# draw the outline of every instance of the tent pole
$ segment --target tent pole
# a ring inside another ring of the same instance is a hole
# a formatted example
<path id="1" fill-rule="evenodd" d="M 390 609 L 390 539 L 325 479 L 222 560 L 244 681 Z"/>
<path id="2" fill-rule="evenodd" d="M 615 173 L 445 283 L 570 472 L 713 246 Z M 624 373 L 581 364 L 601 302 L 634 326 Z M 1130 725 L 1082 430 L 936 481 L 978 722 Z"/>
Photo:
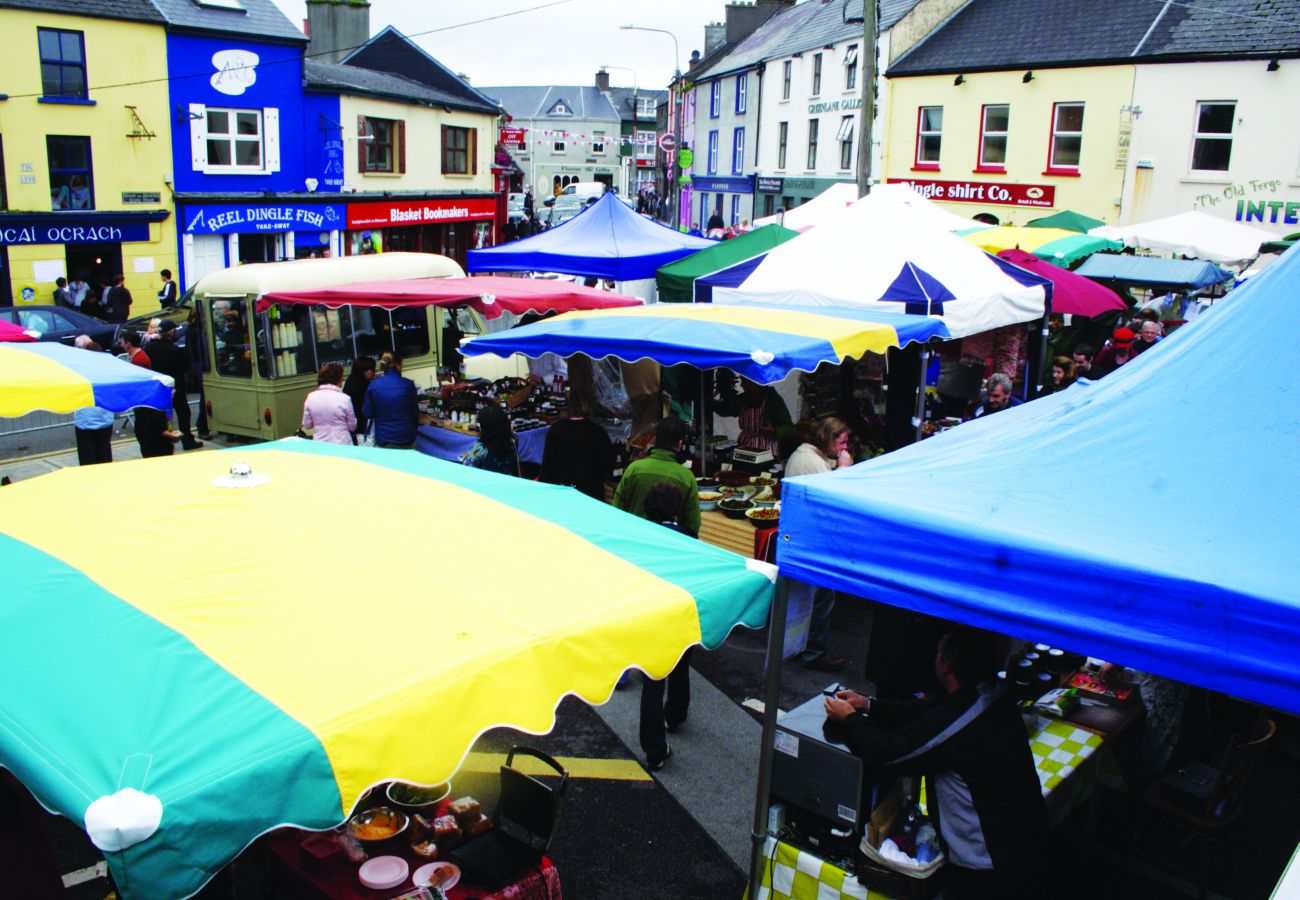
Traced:
<path id="1" fill-rule="evenodd" d="M 926 342 L 921 348 L 916 401 L 913 421 L 913 425 L 915 430 L 914 441 L 919 442 L 923 436 L 922 432 L 924 420 L 926 391 L 926 380 L 930 354 L 930 347 Z"/>
<path id="2" fill-rule="evenodd" d="M 1041 396 L 1048 364 L 1047 356 L 1048 350 L 1048 339 L 1050 331 L 1050 319 L 1052 312 L 1052 290 L 1050 286 L 1044 286 L 1045 298 L 1044 312 L 1040 328 L 1040 344 L 1037 362 L 1037 372 L 1033 373 L 1033 378 L 1027 379 L 1026 392 L 1028 393 L 1029 383 L 1034 383 L 1036 388 L 1032 394 L 1024 399 L 1028 400 Z"/>
<path id="3" fill-rule="evenodd" d="M 702 370 L 700 372 L 700 401 L 698 413 L 699 419 L 699 445 L 700 476 L 708 475 L 709 452 L 708 437 L 708 422 L 710 414 L 708 408 L 708 399 L 711 392 L 713 370 Z"/>
<path id="4" fill-rule="evenodd" d="M 778 576 L 768 623 L 768 642 L 766 654 L 766 680 L 757 790 L 751 837 L 752 844 L 749 877 L 749 898 L 757 897 L 763 869 L 763 851 L 767 833 L 768 805 L 774 749 L 774 738 L 777 713 L 779 706 L 789 584 L 785 577 Z"/>

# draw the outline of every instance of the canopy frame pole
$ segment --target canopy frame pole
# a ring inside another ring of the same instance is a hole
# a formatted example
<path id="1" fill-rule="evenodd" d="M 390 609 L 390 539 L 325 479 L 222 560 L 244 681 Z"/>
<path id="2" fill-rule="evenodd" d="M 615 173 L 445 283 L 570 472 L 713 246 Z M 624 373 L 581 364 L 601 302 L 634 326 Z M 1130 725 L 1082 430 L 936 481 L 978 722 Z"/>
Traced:
<path id="1" fill-rule="evenodd" d="M 708 401 L 711 392 L 714 370 L 710 369 L 701 369 L 699 378 L 700 386 L 700 402 L 698 411 L 699 429 L 699 441 L 698 454 L 700 465 L 700 476 L 708 475 L 709 452 L 708 424 L 711 413 Z"/>
<path id="2" fill-rule="evenodd" d="M 1042 395 L 1044 382 L 1048 364 L 1048 340 L 1050 333 L 1050 320 L 1052 312 L 1052 289 L 1051 285 L 1044 285 L 1044 314 L 1041 320 L 1040 331 L 1040 345 L 1037 357 L 1037 370 L 1033 375 L 1033 379 L 1026 379 L 1026 394 L 1030 383 L 1034 383 L 1035 390 L 1026 400 L 1033 399 Z"/>
<path id="3" fill-rule="evenodd" d="M 927 372 L 931 352 L 929 343 L 925 342 L 921 346 L 916 398 L 913 421 L 914 429 L 914 441 L 919 442 L 923 437 L 923 429 L 925 410 Z"/>
<path id="4" fill-rule="evenodd" d="M 774 739 L 782 675 L 789 582 L 786 577 L 778 575 L 768 622 L 768 640 L 765 663 L 766 677 L 759 763 L 754 816 L 751 833 L 751 856 L 749 874 L 749 898 L 757 897 L 762 874 L 768 819 L 768 806 L 774 751 Z"/>

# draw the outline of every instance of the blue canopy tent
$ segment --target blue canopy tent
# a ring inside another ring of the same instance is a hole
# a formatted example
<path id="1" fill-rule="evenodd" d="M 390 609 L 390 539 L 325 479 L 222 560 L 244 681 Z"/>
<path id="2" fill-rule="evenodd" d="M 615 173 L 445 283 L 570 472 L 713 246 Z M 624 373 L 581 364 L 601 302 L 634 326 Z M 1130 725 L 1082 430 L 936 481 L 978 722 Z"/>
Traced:
<path id="1" fill-rule="evenodd" d="M 1233 274 L 1210 262 L 1202 260 L 1177 260 L 1143 256 L 1104 254 L 1093 254 L 1074 273 L 1099 281 L 1119 282 L 1137 285 L 1190 290 L 1206 288 L 1232 280 Z"/>
<path id="2" fill-rule="evenodd" d="M 494 272 L 551 272 L 624 281 L 653 279 L 658 268 L 715 245 L 715 241 L 683 234 L 636 213 L 611 192 L 568 222 L 532 237 L 491 248 L 468 251 L 467 270 L 471 273 Z"/>
<path id="3" fill-rule="evenodd" d="M 781 573 L 769 631 L 769 646 L 781 646 L 789 578 L 1008 634 L 1043 641 L 1293 712 L 1300 712 L 1300 670 L 1293 661 L 1300 642 L 1300 556 L 1294 549 L 1300 522 L 1300 482 L 1292 474 L 1300 417 L 1300 370 L 1250 349 L 1261 334 L 1292 334 L 1300 324 L 1300 309 L 1286 301 L 1300 292 L 1300 251 L 1295 249 L 1184 328 L 1100 382 L 1079 382 L 1066 390 L 980 420 L 851 468 L 785 480 L 777 557 Z M 780 663 L 768 668 L 751 868 L 751 881 L 758 884 L 780 683 Z M 1225 401 L 1224 386 L 1238 387 Z"/>
<path id="4" fill-rule="evenodd" d="M 1300 421 L 1300 370 L 1246 349 L 1262 334 L 1291 334 L 1300 324 L 1300 310 L 1285 301 L 1300 292 L 1300 252 L 1295 250 L 1148 353 L 1107 377 L 961 427 L 934 439 L 826 477 L 793 479 L 785 484 L 779 561 L 783 575 L 1010 634 L 1042 640 L 1247 699 L 1300 713 L 1300 670 L 1293 661 L 1300 642 L 1300 560 L 1294 538 L 1300 527 L 1300 481 L 1291 476 Z M 1239 388 L 1225 401 L 1224 386 Z"/>

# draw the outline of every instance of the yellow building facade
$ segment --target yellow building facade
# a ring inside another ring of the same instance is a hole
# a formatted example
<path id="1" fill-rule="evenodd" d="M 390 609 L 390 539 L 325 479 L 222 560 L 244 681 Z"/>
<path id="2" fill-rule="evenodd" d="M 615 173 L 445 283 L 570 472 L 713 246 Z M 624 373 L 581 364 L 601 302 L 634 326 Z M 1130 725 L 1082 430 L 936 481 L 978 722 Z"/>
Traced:
<path id="1" fill-rule="evenodd" d="M 961 216 L 992 215 L 1001 224 L 1020 224 L 1067 209 L 1115 224 L 1118 218 L 1127 158 L 1135 67 L 1124 65 L 889 77 L 889 114 L 885 136 L 884 179 L 890 182 L 904 182 Z"/>
<path id="2" fill-rule="evenodd" d="M 0 8 L 0 33 L 6 36 L 0 60 L 0 82 L 9 93 L 0 103 L 0 151 L 3 155 L 3 205 L 0 211 L 0 303 L 52 304 L 57 277 L 84 278 L 97 291 L 121 273 L 133 297 L 132 316 L 156 308 L 161 269 L 177 270 L 176 230 L 171 220 L 171 127 L 168 104 L 166 37 L 162 22 L 139 22 Z"/>

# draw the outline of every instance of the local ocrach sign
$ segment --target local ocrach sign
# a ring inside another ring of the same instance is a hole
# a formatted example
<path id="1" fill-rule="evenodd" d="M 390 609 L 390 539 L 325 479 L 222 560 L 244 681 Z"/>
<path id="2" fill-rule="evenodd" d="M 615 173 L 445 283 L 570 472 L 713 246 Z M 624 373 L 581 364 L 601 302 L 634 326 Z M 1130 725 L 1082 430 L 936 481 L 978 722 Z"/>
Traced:
<path id="1" fill-rule="evenodd" d="M 1050 185 L 1035 185 L 957 181 L 939 181 L 892 178 L 888 182 L 908 185 L 928 199 L 943 201 L 1039 208 L 1049 208 L 1055 205 L 1054 195 L 1055 187 Z"/>

